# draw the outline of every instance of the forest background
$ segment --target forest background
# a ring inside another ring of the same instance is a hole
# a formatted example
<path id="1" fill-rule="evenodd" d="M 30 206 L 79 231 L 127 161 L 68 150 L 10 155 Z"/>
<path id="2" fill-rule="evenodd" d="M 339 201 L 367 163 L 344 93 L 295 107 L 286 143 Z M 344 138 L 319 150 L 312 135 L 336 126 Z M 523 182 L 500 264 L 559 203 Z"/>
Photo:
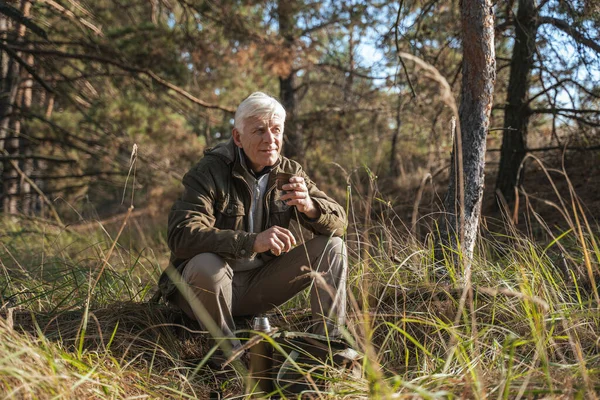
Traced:
<path id="1" fill-rule="evenodd" d="M 0 2 L 0 44 L 1 70 L 0 129 L 2 306 L 0 359 L 0 388 L 10 397 L 108 397 L 202 397 L 216 386 L 231 397 L 242 392 L 241 380 L 209 373 L 192 361 L 206 355 L 206 341 L 185 333 L 164 306 L 149 304 L 161 269 L 167 265 L 166 214 L 181 190 L 181 177 L 201 156 L 204 149 L 230 137 L 235 107 L 249 93 L 258 90 L 277 96 L 287 110 L 285 154 L 301 162 L 314 181 L 349 209 L 350 292 L 355 302 L 348 334 L 366 357 L 360 379 L 329 374 L 330 390 L 337 397 L 448 396 L 511 398 L 534 394 L 594 396 L 600 384 L 598 291 L 596 283 L 600 253 L 597 238 L 600 102 L 600 10 L 594 1 L 531 0 L 481 1 L 428 0 L 362 1 L 41 0 Z M 439 254 L 439 227 L 445 214 L 444 197 L 452 178 L 451 153 L 457 137 L 463 73 L 464 24 L 460 7 L 471 2 L 487 5 L 494 15 L 495 80 L 483 145 L 486 181 L 479 234 L 472 262 L 463 263 L 460 243 Z M 301 298 L 276 311 L 282 326 L 301 326 L 305 315 Z M 463 288 L 471 289 L 464 304 Z"/>

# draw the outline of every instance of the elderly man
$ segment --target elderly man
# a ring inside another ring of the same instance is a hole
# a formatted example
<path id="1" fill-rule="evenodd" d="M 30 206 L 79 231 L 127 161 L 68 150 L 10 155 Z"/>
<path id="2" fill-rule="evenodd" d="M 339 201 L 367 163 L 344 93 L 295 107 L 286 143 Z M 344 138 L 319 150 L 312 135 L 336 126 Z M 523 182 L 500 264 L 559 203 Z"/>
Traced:
<path id="1" fill-rule="evenodd" d="M 169 213 L 168 243 L 172 253 L 170 269 L 178 271 L 182 284 L 176 286 L 164 273 L 160 283 L 163 296 L 206 327 L 203 317 L 193 306 L 194 299 L 198 300 L 235 349 L 241 344 L 234 334 L 235 328 L 233 317 L 259 314 L 283 303 L 311 284 L 315 275 L 307 273 L 306 267 L 321 274 L 324 279 L 317 279 L 312 286 L 310 296 L 314 332 L 336 336 L 345 319 L 347 258 L 341 237 L 347 224 L 343 208 L 315 186 L 298 163 L 281 156 L 286 113 L 280 103 L 266 94 L 257 92 L 246 98 L 237 109 L 231 140 L 206 151 L 204 157 L 183 178 L 184 191 Z M 288 228 L 293 218 L 316 235 L 310 240 L 297 246 L 297 240 Z M 291 174 L 281 190 L 277 189 L 277 174 L 283 172 Z"/>

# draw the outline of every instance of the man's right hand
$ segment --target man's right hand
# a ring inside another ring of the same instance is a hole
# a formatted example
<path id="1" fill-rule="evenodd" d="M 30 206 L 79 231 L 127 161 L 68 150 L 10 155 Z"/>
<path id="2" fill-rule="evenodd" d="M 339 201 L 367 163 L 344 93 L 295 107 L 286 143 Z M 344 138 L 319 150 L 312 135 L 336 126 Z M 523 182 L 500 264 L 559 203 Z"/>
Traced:
<path id="1" fill-rule="evenodd" d="M 273 226 L 257 235 L 253 248 L 253 252 L 260 253 L 265 252 L 270 250 L 275 256 L 278 256 L 285 252 L 289 251 L 296 245 L 296 241 L 292 233 L 287 229 L 277 226 Z"/>

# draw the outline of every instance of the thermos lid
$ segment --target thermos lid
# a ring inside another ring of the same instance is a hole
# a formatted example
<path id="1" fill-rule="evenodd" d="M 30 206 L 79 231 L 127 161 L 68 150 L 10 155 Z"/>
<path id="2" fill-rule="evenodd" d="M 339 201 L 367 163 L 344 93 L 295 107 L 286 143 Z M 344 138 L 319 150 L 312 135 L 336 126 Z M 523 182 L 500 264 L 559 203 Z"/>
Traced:
<path id="1" fill-rule="evenodd" d="M 254 318 L 253 323 L 253 330 L 263 332 L 269 332 L 271 331 L 271 327 L 267 316 L 259 316 Z"/>

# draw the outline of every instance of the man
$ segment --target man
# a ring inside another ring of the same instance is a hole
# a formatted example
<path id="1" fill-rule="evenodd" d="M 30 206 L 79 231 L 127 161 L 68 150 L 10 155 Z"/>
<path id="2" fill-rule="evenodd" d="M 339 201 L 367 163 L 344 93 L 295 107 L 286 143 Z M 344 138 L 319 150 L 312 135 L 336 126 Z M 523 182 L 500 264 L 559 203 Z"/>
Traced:
<path id="1" fill-rule="evenodd" d="M 313 282 L 314 276 L 308 268 L 323 275 L 313 283 L 310 294 L 314 333 L 336 336 L 345 319 L 347 258 L 341 237 L 346 227 L 346 217 L 343 208 L 317 188 L 298 163 L 281 156 L 286 112 L 278 101 L 264 93 L 256 92 L 244 100 L 237 109 L 231 140 L 206 151 L 204 158 L 183 177 L 184 192 L 169 213 L 168 243 L 172 253 L 169 277 L 164 273 L 159 282 L 163 296 L 205 327 L 213 321 L 234 349 L 241 345 L 234 334 L 235 328 L 233 317 L 259 314 L 283 303 Z M 293 218 L 317 236 L 296 247 L 297 241 L 288 227 Z M 292 175 L 280 191 L 276 187 L 276 174 L 284 171 Z M 182 281 L 177 287 L 172 281 L 174 276 Z"/>

